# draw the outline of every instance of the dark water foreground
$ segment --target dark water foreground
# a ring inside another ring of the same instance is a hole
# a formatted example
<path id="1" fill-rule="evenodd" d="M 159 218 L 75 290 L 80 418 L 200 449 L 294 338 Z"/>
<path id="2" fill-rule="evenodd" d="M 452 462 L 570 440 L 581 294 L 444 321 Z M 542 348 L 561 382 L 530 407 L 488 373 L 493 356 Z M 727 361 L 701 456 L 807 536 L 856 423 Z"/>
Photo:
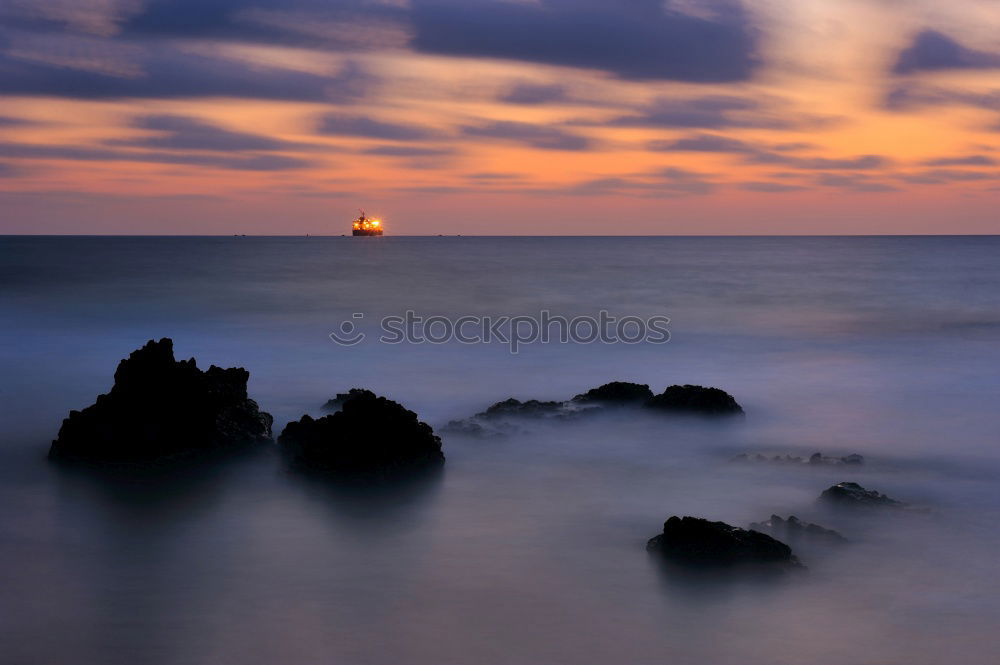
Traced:
<path id="1" fill-rule="evenodd" d="M 1000 362 L 1000 242 L 992 238 L 744 239 L 384 239 L 360 245 L 350 239 L 4 239 L 0 239 L 0 392 L 4 435 L 0 447 L 0 637 L 2 662 L 87 663 L 651 663 L 991 663 L 1000 644 L 997 580 Z M 194 468 L 142 473 L 92 473 L 49 466 L 43 457 L 62 417 L 109 388 L 116 361 L 151 337 L 173 336 L 178 356 L 251 370 L 250 394 L 283 425 L 347 388 L 361 384 L 403 402 L 436 427 L 509 396 L 561 399 L 608 380 L 719 385 L 735 395 L 748 412 L 743 426 L 719 427 L 642 417 L 529 427 L 520 435 L 492 441 L 444 434 L 447 463 L 442 475 L 376 494 L 338 488 L 288 472 L 272 452 Z M 334 345 L 325 336 L 354 311 L 370 320 L 411 309 L 428 314 L 533 314 L 542 308 L 572 316 L 606 308 L 621 315 L 669 315 L 673 339 L 668 345 L 530 345 L 515 357 L 499 346 Z M 835 528 L 853 541 L 849 546 L 795 549 L 810 572 L 791 580 L 713 579 L 657 567 L 643 549 L 668 515 L 697 515 L 743 525 L 788 513 Z M 813 502 L 822 489 L 847 479 L 931 509 L 926 512 L 847 514 L 826 511 Z M 744 451 L 801 455 L 862 453 L 868 462 L 860 469 L 727 462 Z"/>

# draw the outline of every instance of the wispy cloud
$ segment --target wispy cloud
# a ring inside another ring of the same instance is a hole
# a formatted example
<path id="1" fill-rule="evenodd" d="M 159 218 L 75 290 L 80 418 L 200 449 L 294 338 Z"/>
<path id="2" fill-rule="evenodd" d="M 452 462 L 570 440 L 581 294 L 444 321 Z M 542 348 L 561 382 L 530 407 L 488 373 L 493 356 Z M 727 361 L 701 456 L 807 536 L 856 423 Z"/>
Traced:
<path id="1" fill-rule="evenodd" d="M 987 69 L 1000 68 L 1000 53 L 976 50 L 966 47 L 953 38 L 939 31 L 928 29 L 916 35 L 911 45 L 900 53 L 893 69 L 893 73 L 903 75 L 926 71 L 957 69 Z"/>
<path id="2" fill-rule="evenodd" d="M 321 134 L 342 136 L 357 137 L 402 141 L 419 141 L 437 137 L 440 133 L 435 130 L 417 125 L 402 123 L 395 123 L 378 120 L 368 115 L 350 115 L 338 113 L 331 113 L 322 117 L 319 123 L 318 130 Z"/>
<path id="3" fill-rule="evenodd" d="M 461 133 L 468 137 L 506 141 L 523 144 L 536 149 L 577 151 L 586 150 L 592 146 L 592 141 L 586 137 L 551 126 L 509 121 L 496 121 L 473 125 L 465 125 L 460 128 Z"/>
<path id="4" fill-rule="evenodd" d="M 667 80 L 707 83 L 750 80 L 760 63 L 757 46 L 757 32 L 740 0 L 704 0 L 696 12 L 689 12 L 690 4 L 674 0 L 630 0 L 625 6 L 600 0 L 539 0 L 532 2 L 512 2 L 484 0 L 471 7 L 468 0 L 411 0 L 412 47 L 424 53 L 505 59 L 552 65 L 602 70 L 626 79 Z"/>

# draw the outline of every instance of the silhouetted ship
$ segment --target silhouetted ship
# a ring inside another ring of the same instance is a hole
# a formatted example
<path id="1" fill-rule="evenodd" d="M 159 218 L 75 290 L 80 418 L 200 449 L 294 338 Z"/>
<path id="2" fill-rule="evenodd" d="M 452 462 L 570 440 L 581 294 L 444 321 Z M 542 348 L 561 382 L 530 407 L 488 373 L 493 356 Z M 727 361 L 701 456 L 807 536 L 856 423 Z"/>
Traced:
<path id="1" fill-rule="evenodd" d="M 381 220 L 377 219 L 368 218 L 362 209 L 359 217 L 352 222 L 352 236 L 383 236 L 383 230 Z"/>

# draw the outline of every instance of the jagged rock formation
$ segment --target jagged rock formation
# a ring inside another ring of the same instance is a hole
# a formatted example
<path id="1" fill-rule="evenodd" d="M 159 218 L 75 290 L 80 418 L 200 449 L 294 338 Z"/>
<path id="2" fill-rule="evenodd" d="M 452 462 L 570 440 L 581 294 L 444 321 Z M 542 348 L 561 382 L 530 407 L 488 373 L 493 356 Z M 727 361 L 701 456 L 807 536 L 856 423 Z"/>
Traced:
<path id="1" fill-rule="evenodd" d="M 857 483 L 851 482 L 841 482 L 823 491 L 819 498 L 821 502 L 835 506 L 862 507 L 878 507 L 901 508 L 908 507 L 905 503 L 891 498 L 886 495 L 874 490 L 868 490 Z"/>
<path id="2" fill-rule="evenodd" d="M 615 381 L 589 390 L 572 398 L 572 402 L 583 403 L 594 403 L 602 405 L 633 405 L 646 402 L 652 398 L 653 394 L 648 385 L 625 382 Z"/>
<path id="3" fill-rule="evenodd" d="M 648 551 L 670 562 L 699 567 L 726 567 L 745 566 L 778 570 L 789 570 L 803 567 L 789 546 L 764 533 L 738 528 L 725 523 L 687 516 L 683 517 L 672 516 L 665 522 L 662 533 L 650 539 L 645 547 Z"/>
<path id="4" fill-rule="evenodd" d="M 529 417 L 533 418 L 561 416 L 567 414 L 564 402 L 531 400 L 521 401 L 513 398 L 493 404 L 483 412 L 476 414 L 475 418 L 494 419 L 510 416 Z"/>
<path id="5" fill-rule="evenodd" d="M 249 372 L 242 368 L 223 369 L 213 365 L 206 371 L 199 370 L 194 359 L 174 361 L 172 339 L 165 338 L 157 342 L 152 340 L 120 362 L 114 376 L 114 385 L 108 394 L 99 395 L 94 404 L 80 411 L 70 411 L 50 449 L 49 457 L 55 460 L 115 464 L 148 463 L 184 456 L 233 449 L 269 441 L 273 419 L 246 395 Z"/>
<path id="6" fill-rule="evenodd" d="M 786 520 L 777 515 L 771 515 L 769 520 L 758 523 L 751 523 L 749 529 L 767 534 L 777 539 L 787 542 L 794 542 L 807 540 L 816 541 L 821 541 L 833 544 L 842 544 L 848 542 L 846 538 L 834 530 L 825 528 L 816 524 L 804 522 L 792 515 Z"/>
<path id="7" fill-rule="evenodd" d="M 744 411 L 732 396 L 721 389 L 691 385 L 674 385 L 667 388 L 664 392 L 649 399 L 644 405 L 648 408 L 667 412 L 709 416 L 726 416 L 743 415 Z"/>
<path id="8" fill-rule="evenodd" d="M 493 436 L 509 434 L 519 430 L 513 423 L 519 419 L 555 419 L 564 420 L 600 413 L 610 408 L 647 407 L 652 411 L 674 414 L 686 414 L 710 417 L 742 415 L 744 411 L 731 395 L 719 389 L 688 385 L 668 387 L 661 395 L 654 395 L 648 385 L 615 381 L 589 390 L 566 401 L 522 401 L 512 398 L 497 403 L 471 417 L 449 422 L 445 431 L 482 436 Z"/>
<path id="9" fill-rule="evenodd" d="M 335 397 L 330 399 L 323 405 L 322 409 L 325 411 L 336 411 L 340 409 L 345 401 L 354 396 L 361 395 L 367 393 L 372 393 L 368 389 L 352 388 L 346 393 L 337 393 Z"/>
<path id="10" fill-rule="evenodd" d="M 356 389 L 349 392 L 336 413 L 315 419 L 307 415 L 285 427 L 278 439 L 283 453 L 292 465 L 300 469 L 361 478 L 384 477 L 439 467 L 444 461 L 440 440 L 429 425 L 420 421 L 415 413 L 395 402 L 363 389 Z"/>

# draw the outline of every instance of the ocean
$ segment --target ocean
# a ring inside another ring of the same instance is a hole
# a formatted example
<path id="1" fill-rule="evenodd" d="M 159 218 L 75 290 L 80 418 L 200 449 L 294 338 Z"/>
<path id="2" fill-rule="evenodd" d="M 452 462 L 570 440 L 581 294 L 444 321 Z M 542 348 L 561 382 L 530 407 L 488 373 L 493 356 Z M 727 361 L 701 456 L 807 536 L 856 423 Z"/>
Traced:
<path id="1" fill-rule="evenodd" d="M 0 395 L 3 401 L 0 449 L 0 634 L 2 663 L 146 664 L 305 663 L 466 665 L 699 663 L 765 665 L 993 663 L 1000 648 L 1000 588 L 995 565 L 1000 542 L 1000 237 L 6 237 L 0 238 Z M 363 386 L 404 404 L 441 433 L 447 462 L 441 478 L 423 485 L 361 495 L 292 474 L 274 452 L 179 473 L 115 475 L 54 467 L 44 456 L 64 417 L 109 389 L 117 362 L 148 340 L 172 337 L 178 358 L 250 370 L 250 393 L 275 419 L 275 432 L 340 392 Z M 776 580 L 688 578 L 659 568 L 643 548 L 670 515 L 693 515 L 745 527 L 776 512 L 834 527 L 852 542 L 844 547 L 795 546 L 809 573 Z M 528 423 L 507 437 L 477 438 L 445 431 L 445 425 L 505 398 L 564 399 L 611 380 L 647 383 L 655 390 L 686 383 L 723 388 L 745 407 L 745 422 L 718 424 L 632 414 L 560 423 Z M 380 342 L 382 320 L 408 312 L 423 317 L 598 317 L 669 317 L 669 342 L 528 341 L 513 352 L 504 341 Z M 835 514 L 815 503 L 822 489 L 848 479 L 918 506 L 922 510 Z M 732 462 L 742 452 L 796 456 L 862 454 L 863 467 Z M 350 346 L 330 339 L 346 323 L 365 338 Z"/>

